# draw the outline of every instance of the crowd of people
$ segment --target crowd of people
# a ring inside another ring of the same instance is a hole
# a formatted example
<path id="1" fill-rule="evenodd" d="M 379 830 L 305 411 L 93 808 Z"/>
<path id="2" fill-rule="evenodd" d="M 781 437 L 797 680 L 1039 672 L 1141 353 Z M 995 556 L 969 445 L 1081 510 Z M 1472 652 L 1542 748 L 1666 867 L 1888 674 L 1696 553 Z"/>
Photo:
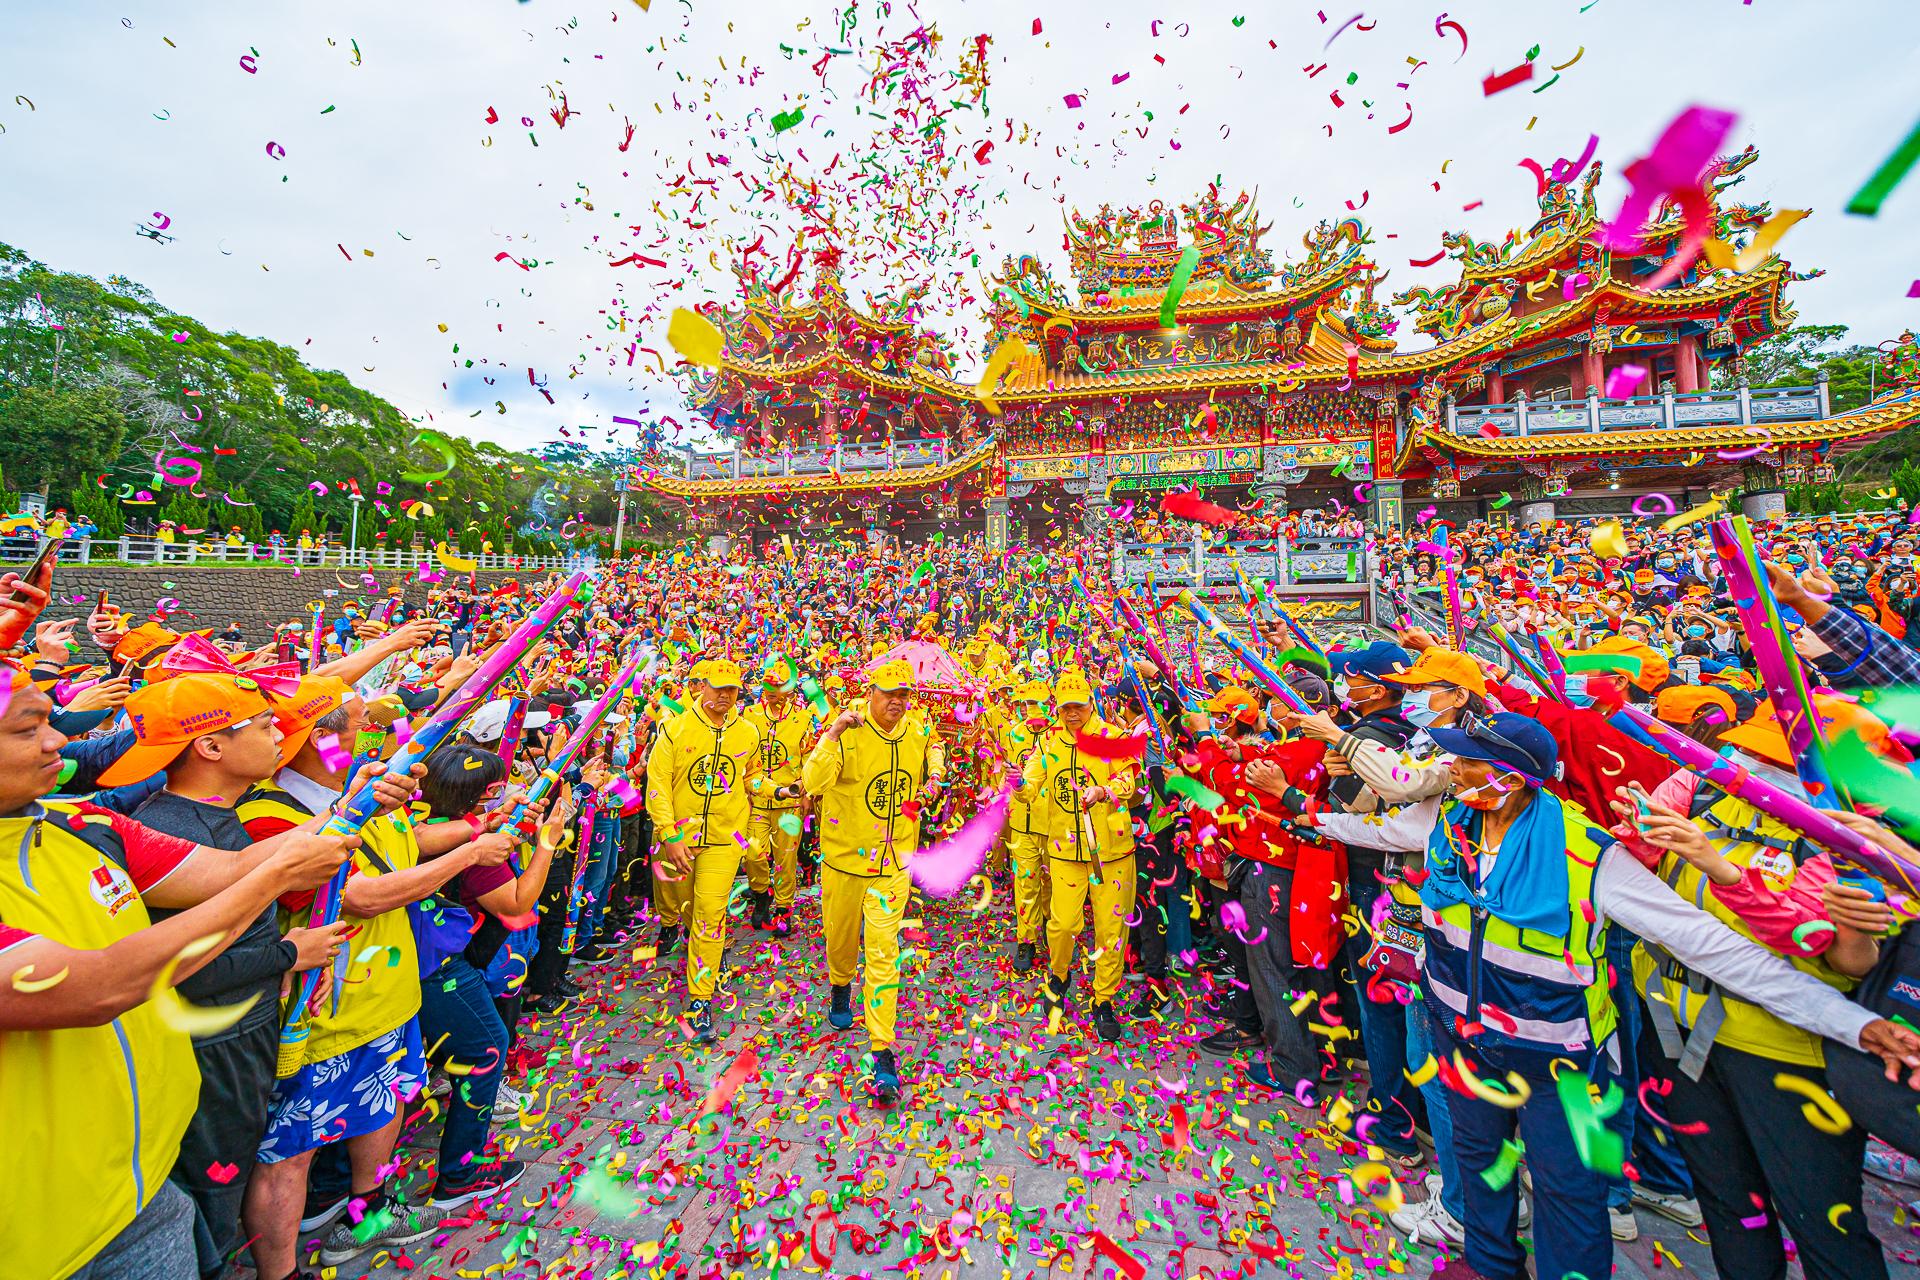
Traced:
<path id="1" fill-rule="evenodd" d="M 8 1266 L 29 1277 L 224 1277 L 240 1260 L 270 1280 L 414 1245 L 457 1209 L 507 1195 L 525 1173 L 494 1127 L 525 1112 L 525 1020 L 567 1007 L 595 968 L 670 974 L 690 1054 L 727 1036 L 729 940 L 805 933 L 823 940 L 825 972 L 791 974 L 822 1028 L 864 1037 L 865 1097 L 888 1109 L 922 1080 L 896 1040 L 903 925 L 933 902 L 985 886 L 1006 945 L 979 962 L 1020 985 L 1047 1033 L 1115 1047 L 1174 1037 L 1219 1060 L 1301 1126 L 1328 1126 L 1356 1146 L 1350 1189 L 1411 1242 L 1452 1252 L 1489 1279 L 1602 1277 L 1648 1213 L 1705 1233 L 1722 1276 L 1784 1276 L 1790 1249 L 1808 1276 L 1869 1280 L 1887 1268 L 1865 1218 L 1864 1175 L 1920 1187 L 1920 978 L 1911 795 L 1912 541 L 1891 517 L 1757 529 L 1780 635 L 1756 634 L 1699 522 L 1378 532 L 1372 554 L 1406 608 L 1371 635 L 1317 635 L 1262 591 L 1202 644 L 1182 600 L 1115 589 L 1103 544 L 1079 537 L 1003 554 L 970 533 L 919 546 L 844 541 L 661 547 L 592 576 L 372 598 L 248 643 L 240 629 L 191 632 L 96 601 L 85 618 L 45 622 L 53 569 L 0 577 L 0 848 L 0 1071 L 7 1167 L 23 1173 L 0 1206 Z M 394 1156 L 402 1133 L 439 1126 L 437 1156 L 402 1182 Z M 1140 528 L 1170 539 L 1190 527 L 1141 505 Z M 1298 532 L 1277 515 L 1251 532 Z"/>

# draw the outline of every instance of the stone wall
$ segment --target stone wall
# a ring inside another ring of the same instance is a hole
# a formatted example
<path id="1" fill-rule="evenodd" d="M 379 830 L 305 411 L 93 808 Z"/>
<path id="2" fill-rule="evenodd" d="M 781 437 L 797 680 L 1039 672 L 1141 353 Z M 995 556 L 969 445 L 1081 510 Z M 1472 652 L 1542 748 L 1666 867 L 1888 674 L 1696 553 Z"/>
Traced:
<path id="1" fill-rule="evenodd" d="M 423 607 L 435 585 L 419 581 L 415 571 L 263 566 L 192 566 L 120 567 L 61 564 L 55 571 L 53 599 L 42 618 L 84 617 L 100 589 L 108 590 L 111 603 L 136 620 L 152 616 L 161 600 L 168 601 L 168 624 L 178 629 L 223 628 L 237 621 L 248 641 L 263 641 L 277 625 L 297 617 L 310 619 L 316 604 L 324 603 L 331 619 L 348 600 L 378 609 L 385 601 L 390 587 L 405 582 L 408 603 Z M 479 572 L 479 585 L 484 591 L 516 577 L 535 584 L 547 575 L 545 570 Z M 369 589 L 362 576 L 371 572 L 379 587 Z"/>

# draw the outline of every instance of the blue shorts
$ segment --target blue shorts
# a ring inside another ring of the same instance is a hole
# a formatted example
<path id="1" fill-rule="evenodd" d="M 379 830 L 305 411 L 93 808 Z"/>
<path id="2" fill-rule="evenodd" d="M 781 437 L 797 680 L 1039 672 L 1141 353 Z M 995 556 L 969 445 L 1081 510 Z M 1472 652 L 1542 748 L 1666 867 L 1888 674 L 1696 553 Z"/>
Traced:
<path id="1" fill-rule="evenodd" d="M 351 1051 L 305 1066 L 289 1078 L 278 1080 L 270 1105 L 267 1129 L 256 1156 L 259 1164 L 275 1163 L 341 1140 L 378 1131 L 391 1122 L 404 1101 L 417 1096 L 425 1085 L 427 1070 L 417 1020 L 410 1021 Z"/>

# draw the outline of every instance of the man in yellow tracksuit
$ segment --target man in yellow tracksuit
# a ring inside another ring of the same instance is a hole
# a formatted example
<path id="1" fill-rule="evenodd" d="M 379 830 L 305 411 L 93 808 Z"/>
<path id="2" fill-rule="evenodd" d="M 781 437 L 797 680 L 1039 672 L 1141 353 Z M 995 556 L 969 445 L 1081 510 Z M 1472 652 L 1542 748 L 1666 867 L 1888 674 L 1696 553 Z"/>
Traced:
<path id="1" fill-rule="evenodd" d="M 1135 761 L 1085 752 L 1080 745 L 1082 737 L 1114 738 L 1122 735 L 1092 714 L 1090 689 L 1082 672 L 1071 669 L 1060 674 L 1053 692 L 1058 717 L 1025 763 L 1022 790 L 1047 851 L 1051 896 L 1048 925 L 1050 977 L 1044 992 L 1050 1020 L 1066 1008 L 1072 960 L 1085 902 L 1093 905 L 1094 1019 L 1097 1032 L 1107 1042 L 1118 1040 L 1124 1031 L 1111 1004 L 1122 986 L 1127 923 L 1134 909 L 1135 881 L 1132 820 L 1126 805 L 1136 786 Z"/>
<path id="2" fill-rule="evenodd" d="M 871 673 L 871 692 L 865 700 L 851 703 L 834 719 L 808 757 L 801 777 L 806 793 L 818 799 L 823 917 L 832 1003 L 828 1022 L 840 1030 L 852 1027 L 850 991 L 864 924 L 865 964 L 862 974 L 864 1018 L 874 1056 L 872 1090 L 875 1101 L 888 1104 L 899 1098 L 899 1071 L 893 1050 L 898 981 L 898 935 L 912 893 L 908 865 L 919 839 L 918 807 L 937 794 L 945 762 L 942 747 L 924 713 L 910 712 L 913 672 L 904 661 L 885 662 Z"/>
<path id="3" fill-rule="evenodd" d="M 659 924 L 655 953 L 661 957 L 668 955 L 684 938 L 687 910 L 691 900 L 691 878 L 669 857 L 657 856 L 665 835 L 656 833 L 656 855 L 652 859 L 652 902 Z M 676 699 L 672 684 L 662 686 L 651 695 L 650 713 L 654 725 L 663 727 L 686 712 L 685 704 L 694 701 L 705 686 L 695 671 L 703 675 L 707 664 L 701 660 L 679 683 L 679 693 Z M 661 739 L 657 729 L 648 753 Z"/>
<path id="4" fill-rule="evenodd" d="M 726 911 L 747 839 L 751 793 L 764 768 L 759 730 L 735 711 L 742 677 L 737 662 L 710 658 L 699 667 L 701 686 L 684 712 L 661 725 L 647 762 L 646 805 L 657 835 L 656 875 L 665 860 L 675 873 L 689 882 L 691 894 L 687 966 L 688 1024 L 695 1040 L 705 1045 L 717 1039 L 709 1007 L 725 950 Z"/>
<path id="5" fill-rule="evenodd" d="M 797 858 L 803 819 L 800 775 L 813 725 L 810 708 L 793 696 L 796 674 L 784 658 L 766 668 L 761 700 L 744 713 L 744 718 L 760 731 L 763 772 L 753 789 L 747 865 L 753 928 L 770 928 L 776 936 L 788 936 L 797 883 Z"/>
<path id="6" fill-rule="evenodd" d="M 1048 907 L 1048 881 L 1041 851 L 1041 837 L 1029 805 L 1017 790 L 1010 803 L 1006 840 L 1012 866 L 1016 925 L 1014 971 L 1024 973 L 1033 969 L 1042 924 Z M 1043 682 L 1031 679 L 1015 690 L 1015 705 L 996 727 L 1002 756 L 1017 770 L 1022 769 L 1046 727 L 1049 690 Z"/>

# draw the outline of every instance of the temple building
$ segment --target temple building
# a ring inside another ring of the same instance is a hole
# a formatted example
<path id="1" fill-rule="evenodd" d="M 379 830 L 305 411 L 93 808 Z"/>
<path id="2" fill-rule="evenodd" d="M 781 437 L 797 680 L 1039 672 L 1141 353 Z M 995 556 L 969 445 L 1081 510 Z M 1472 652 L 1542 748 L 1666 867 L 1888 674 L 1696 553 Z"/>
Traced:
<path id="1" fill-rule="evenodd" d="M 1742 353 L 1794 322 L 1786 287 L 1809 276 L 1769 253 L 1754 264 L 1739 257 L 1772 208 L 1733 202 L 1727 194 L 1756 156 L 1752 149 L 1717 161 L 1704 180 L 1720 238 L 1740 261 L 1717 267 L 1704 255 L 1659 288 L 1648 288 L 1684 239 L 1680 210 L 1664 205 L 1631 252 L 1602 248 L 1594 196 L 1600 167 L 1540 186 L 1538 219 L 1498 242 L 1443 236 L 1459 277 L 1449 287 L 1388 294 L 1372 231 L 1358 218 L 1316 225 L 1277 263 L 1254 195 L 1225 202 L 1214 189 L 1192 203 L 1066 216 L 1072 295 L 1036 257 L 1008 258 L 990 284 L 985 351 L 1004 356 L 991 385 L 958 379 L 950 345 L 914 321 L 921 298 L 849 300 L 832 259 L 820 262 L 812 288 L 772 294 L 750 277 L 742 303 L 711 312 L 727 338 L 719 369 L 696 376 L 690 397 L 734 447 L 721 454 L 686 451 L 647 471 L 644 484 L 690 503 L 696 522 L 714 532 L 763 538 L 885 530 L 913 541 L 941 527 L 984 527 L 996 547 L 1027 542 L 1069 519 L 1096 529 L 1108 510 L 1182 488 L 1239 509 L 1358 511 L 1396 526 L 1418 515 L 1528 523 L 1586 514 L 1661 515 L 1725 494 L 1761 517 L 1782 510 L 1787 485 L 1831 478 L 1837 456 L 1920 415 L 1920 398 L 1903 388 L 1847 413 L 1833 412 L 1825 385 L 1754 391 L 1742 372 Z"/>

